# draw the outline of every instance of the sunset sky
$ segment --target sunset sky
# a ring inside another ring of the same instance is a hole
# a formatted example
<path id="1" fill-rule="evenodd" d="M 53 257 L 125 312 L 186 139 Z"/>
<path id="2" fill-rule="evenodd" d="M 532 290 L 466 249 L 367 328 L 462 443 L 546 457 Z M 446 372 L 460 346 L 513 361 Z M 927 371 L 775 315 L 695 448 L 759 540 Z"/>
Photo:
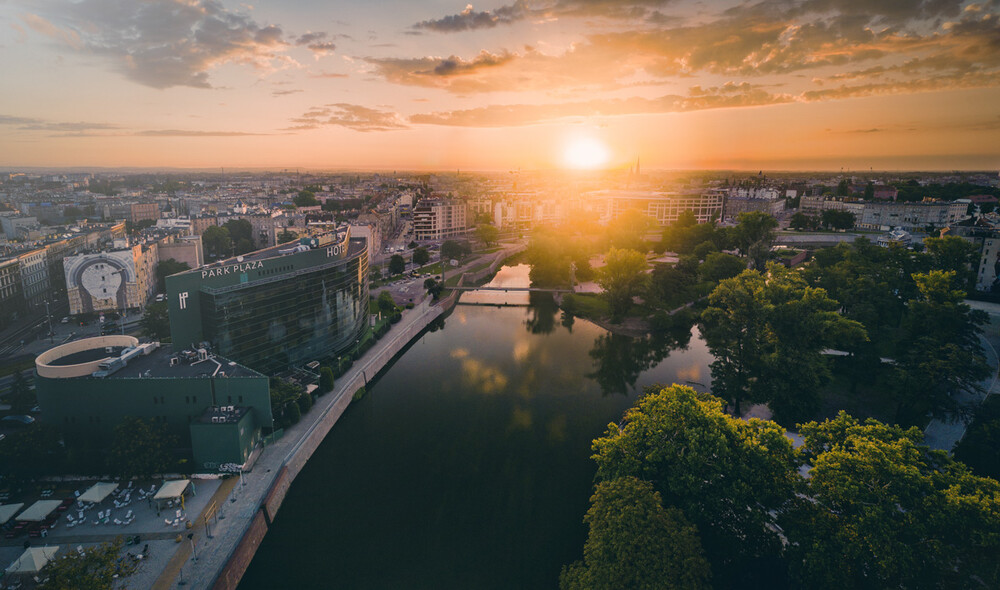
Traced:
<path id="1" fill-rule="evenodd" d="M 94 166 L 376 168 L 411 169 L 536 169 L 562 166 L 566 152 L 585 142 L 606 147 L 611 167 L 641 158 L 643 168 L 832 169 L 1000 169 L 1000 0 L 764 0 L 759 2 L 663 0 L 518 0 L 470 5 L 446 0 L 354 2 L 307 0 L 214 1 L 203 0 L 0 0 L 0 166 Z"/>

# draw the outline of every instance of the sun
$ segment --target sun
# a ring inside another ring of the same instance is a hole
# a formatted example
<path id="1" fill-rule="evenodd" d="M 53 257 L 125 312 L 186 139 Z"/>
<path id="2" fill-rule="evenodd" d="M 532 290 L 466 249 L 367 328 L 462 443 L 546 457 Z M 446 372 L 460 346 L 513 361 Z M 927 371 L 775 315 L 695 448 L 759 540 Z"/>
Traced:
<path id="1" fill-rule="evenodd" d="M 602 166 L 608 161 L 610 154 L 606 146 L 598 140 L 591 137 L 586 137 L 573 140 L 566 148 L 563 154 L 563 162 L 566 167 L 577 169 L 593 169 Z"/>

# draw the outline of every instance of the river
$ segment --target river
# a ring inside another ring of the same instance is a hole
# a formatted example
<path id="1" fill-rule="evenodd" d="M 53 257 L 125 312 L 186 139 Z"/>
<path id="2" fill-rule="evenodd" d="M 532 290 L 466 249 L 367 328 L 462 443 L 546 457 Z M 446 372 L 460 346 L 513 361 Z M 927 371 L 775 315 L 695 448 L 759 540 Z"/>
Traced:
<path id="1" fill-rule="evenodd" d="M 385 371 L 366 396 L 347 410 L 295 481 L 239 588 L 247 590 L 281 588 L 414 589 L 555 588 L 561 566 L 581 557 L 586 528 L 582 521 L 592 489 L 591 440 L 619 419 L 647 384 L 680 382 L 710 383 L 710 355 L 695 329 L 657 340 L 618 337 L 584 320 L 568 318 L 558 310 L 548 293 L 510 293 L 530 306 L 459 305 L 435 330 L 426 332 Z M 526 285 L 527 267 L 503 268 L 497 277 L 506 286 Z M 474 292 L 463 296 L 463 301 L 480 296 Z M 496 304 L 495 293 L 486 294 Z"/>

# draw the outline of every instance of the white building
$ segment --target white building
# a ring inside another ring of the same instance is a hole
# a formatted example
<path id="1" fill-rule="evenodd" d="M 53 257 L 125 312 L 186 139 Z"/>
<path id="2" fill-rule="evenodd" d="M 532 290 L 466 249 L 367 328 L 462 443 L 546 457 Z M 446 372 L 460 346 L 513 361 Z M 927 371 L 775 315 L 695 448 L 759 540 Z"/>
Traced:
<path id="1" fill-rule="evenodd" d="M 602 222 L 607 222 L 616 218 L 627 210 L 634 209 L 655 220 L 658 225 L 665 226 L 675 222 L 683 211 L 691 211 L 699 223 L 706 223 L 722 215 L 724 200 L 724 193 L 716 191 L 680 193 L 653 191 L 625 191 L 603 190 L 585 194 L 583 199 L 584 207 L 596 211 L 599 215 Z"/>
<path id="2" fill-rule="evenodd" d="M 415 240 L 421 241 L 446 239 L 465 235 L 468 230 L 468 216 L 465 201 L 433 198 L 420 200 L 413 211 L 413 227 Z"/>

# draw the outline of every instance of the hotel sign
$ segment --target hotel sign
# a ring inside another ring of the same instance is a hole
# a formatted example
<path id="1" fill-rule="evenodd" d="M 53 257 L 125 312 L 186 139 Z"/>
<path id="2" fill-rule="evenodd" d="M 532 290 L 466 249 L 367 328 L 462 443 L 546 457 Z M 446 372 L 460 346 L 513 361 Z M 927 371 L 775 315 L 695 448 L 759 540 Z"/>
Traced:
<path id="1" fill-rule="evenodd" d="M 201 275 L 202 278 L 215 277 L 219 276 L 239 273 L 262 268 L 264 264 L 262 260 L 235 264 L 219 268 L 202 270 Z"/>

